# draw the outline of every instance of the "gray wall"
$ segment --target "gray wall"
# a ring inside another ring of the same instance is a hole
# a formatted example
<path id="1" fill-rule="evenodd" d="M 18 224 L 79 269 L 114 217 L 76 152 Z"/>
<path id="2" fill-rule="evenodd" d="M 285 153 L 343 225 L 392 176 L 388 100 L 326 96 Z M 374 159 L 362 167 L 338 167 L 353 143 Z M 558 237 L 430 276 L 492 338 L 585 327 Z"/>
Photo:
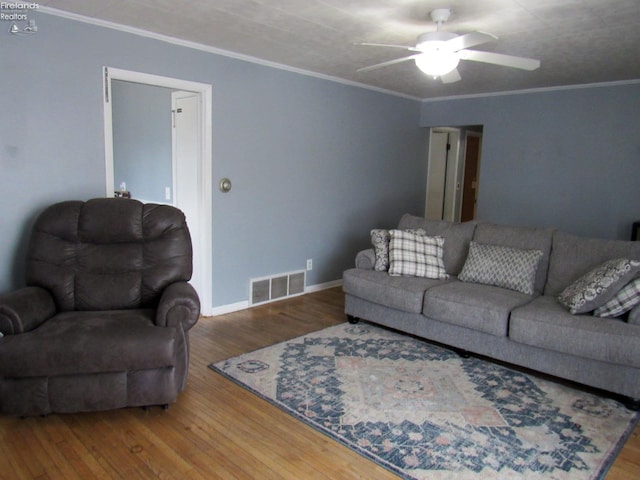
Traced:
<path id="1" fill-rule="evenodd" d="M 552 226 L 579 235 L 625 239 L 630 239 L 632 222 L 640 219 L 640 83 L 622 85 L 591 87 L 513 95 L 423 102 L 421 126 L 434 126 L 480 124 L 484 126 L 478 207 L 478 219 L 500 223 L 540 226 Z"/>
<path id="2" fill-rule="evenodd" d="M 127 187 L 133 198 L 150 202 L 171 203 L 173 194 L 168 200 L 165 196 L 165 187 L 172 189 L 172 146 L 171 89 L 117 80 L 112 80 L 111 96 L 113 135 L 114 187 L 119 190 L 121 182 L 126 182 Z"/>
<path id="3" fill-rule="evenodd" d="M 233 190 L 227 194 L 213 190 L 213 300 L 215 307 L 247 300 L 249 279 L 304 268 L 307 257 L 315 261 L 306 283 L 313 285 L 340 279 L 343 270 L 352 265 L 356 251 L 369 245 L 368 231 L 374 227 L 394 225 L 403 212 L 423 213 L 426 175 L 426 132 L 419 127 L 420 102 L 280 70 L 40 13 L 35 15 L 39 29 L 36 35 L 18 36 L 0 32 L 0 165 L 0 197 L 3 213 L 0 219 L 0 293 L 23 284 L 24 259 L 29 229 L 36 215 L 49 203 L 67 199 L 84 199 L 105 195 L 105 178 L 102 91 L 102 66 L 107 66 L 213 84 L 213 185 L 224 176 L 233 179 Z"/>

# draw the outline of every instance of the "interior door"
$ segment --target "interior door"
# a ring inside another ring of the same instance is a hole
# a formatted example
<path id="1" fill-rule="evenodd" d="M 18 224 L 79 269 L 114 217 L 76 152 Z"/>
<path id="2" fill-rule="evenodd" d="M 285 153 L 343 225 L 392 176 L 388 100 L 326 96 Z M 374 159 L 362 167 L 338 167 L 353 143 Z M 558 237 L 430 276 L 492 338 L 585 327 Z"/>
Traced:
<path id="1" fill-rule="evenodd" d="M 463 186 L 461 214 L 460 220 L 465 222 L 476 218 L 479 174 L 479 166 L 481 147 L 481 135 L 467 131 L 466 140 Z"/>
<path id="2" fill-rule="evenodd" d="M 447 167 L 447 158 L 448 132 L 432 130 L 430 136 L 427 185 L 425 212 L 425 218 L 433 220 L 441 220 L 444 214 L 445 194 Z"/>
<path id="3" fill-rule="evenodd" d="M 451 221 L 457 221 L 459 214 L 459 183 L 458 179 L 460 143 L 460 129 L 452 127 L 431 128 L 430 135 L 427 187 L 425 210 L 425 217 L 429 219 L 437 219 Z"/>
<path id="4" fill-rule="evenodd" d="M 200 213 L 202 203 L 199 197 L 199 179 L 203 177 L 200 171 L 201 160 L 200 143 L 200 99 L 198 93 L 180 91 L 172 93 L 172 128 L 174 205 L 183 211 L 186 217 L 192 240 L 194 256 L 192 283 L 196 289 L 201 285 L 202 269 L 202 263 L 199 254 L 201 248 Z"/>

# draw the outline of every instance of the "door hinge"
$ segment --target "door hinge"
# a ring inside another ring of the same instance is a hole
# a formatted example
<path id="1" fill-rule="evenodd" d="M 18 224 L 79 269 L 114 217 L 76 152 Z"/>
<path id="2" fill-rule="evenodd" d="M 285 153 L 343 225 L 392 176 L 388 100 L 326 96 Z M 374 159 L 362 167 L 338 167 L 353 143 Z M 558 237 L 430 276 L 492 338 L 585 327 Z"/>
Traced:
<path id="1" fill-rule="evenodd" d="M 451 148 L 451 144 L 449 143 L 448 144 L 447 142 L 446 149 L 448 152 Z"/>
<path id="2" fill-rule="evenodd" d="M 109 75 L 108 68 L 104 66 L 104 87 L 105 103 L 109 103 Z"/>

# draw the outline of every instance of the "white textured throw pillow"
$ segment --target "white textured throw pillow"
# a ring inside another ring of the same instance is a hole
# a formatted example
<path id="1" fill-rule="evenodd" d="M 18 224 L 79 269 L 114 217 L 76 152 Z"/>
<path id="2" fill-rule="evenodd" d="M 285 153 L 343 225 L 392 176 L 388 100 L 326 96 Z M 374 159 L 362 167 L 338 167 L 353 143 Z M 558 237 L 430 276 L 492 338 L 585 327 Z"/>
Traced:
<path id="1" fill-rule="evenodd" d="M 438 279 L 444 279 L 449 278 L 444 266 L 443 257 L 444 237 L 421 235 L 401 230 L 391 230 L 389 252 L 390 263 L 389 274 L 393 276 L 405 275 Z"/>
<path id="2" fill-rule="evenodd" d="M 534 293 L 536 274 L 539 262 L 543 255 L 541 250 L 527 250 L 495 245 L 483 244 L 472 241 L 470 244 L 468 257 L 458 278 L 462 281 L 496 286 L 513 290 L 530 295 Z"/>
<path id="3" fill-rule="evenodd" d="M 640 273 L 640 262 L 628 259 L 619 258 L 610 260 L 603 263 L 580 277 L 562 291 L 557 300 L 573 314 L 587 313 L 594 310 L 607 302 L 627 283 Z"/>

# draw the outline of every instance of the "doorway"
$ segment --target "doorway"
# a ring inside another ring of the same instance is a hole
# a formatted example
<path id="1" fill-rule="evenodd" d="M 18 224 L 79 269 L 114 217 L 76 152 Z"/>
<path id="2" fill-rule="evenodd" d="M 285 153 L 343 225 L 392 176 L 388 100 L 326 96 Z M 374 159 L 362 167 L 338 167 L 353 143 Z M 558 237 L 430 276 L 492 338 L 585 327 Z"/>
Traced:
<path id="1" fill-rule="evenodd" d="M 213 309 L 212 294 L 212 174 L 211 155 L 212 141 L 211 98 L 212 90 L 211 85 L 117 69 L 104 66 L 104 109 L 106 195 L 112 197 L 116 189 L 114 183 L 114 135 L 113 94 L 112 81 L 117 80 L 131 82 L 150 87 L 162 87 L 174 90 L 171 94 L 171 104 L 167 105 L 168 113 L 171 117 L 172 127 L 169 134 L 172 146 L 171 189 L 167 186 L 162 186 L 165 196 L 165 203 L 173 204 L 184 212 L 191 232 L 193 247 L 193 274 L 191 282 L 200 297 L 202 315 L 210 315 Z M 170 111 L 181 108 L 185 114 L 177 121 L 176 112 Z"/>
<path id="2" fill-rule="evenodd" d="M 476 215 L 479 184 L 480 163 L 483 129 L 481 125 L 455 127 L 434 127 L 429 130 L 428 168 L 425 207 L 425 218 L 430 219 L 443 220 L 455 222 L 473 220 Z"/>
<path id="3" fill-rule="evenodd" d="M 460 129 L 444 127 L 431 129 L 430 134 L 425 211 L 425 218 L 432 220 L 447 220 L 452 221 L 456 220 L 457 215 L 456 211 L 457 173 L 458 166 L 457 162 L 460 139 Z"/>
<path id="4" fill-rule="evenodd" d="M 477 209 L 477 203 L 479 184 L 479 179 L 480 157 L 482 141 L 482 134 L 476 131 L 467 131 L 465 137 L 465 144 L 464 167 L 462 195 L 460 221 L 463 222 L 476 219 Z"/>

